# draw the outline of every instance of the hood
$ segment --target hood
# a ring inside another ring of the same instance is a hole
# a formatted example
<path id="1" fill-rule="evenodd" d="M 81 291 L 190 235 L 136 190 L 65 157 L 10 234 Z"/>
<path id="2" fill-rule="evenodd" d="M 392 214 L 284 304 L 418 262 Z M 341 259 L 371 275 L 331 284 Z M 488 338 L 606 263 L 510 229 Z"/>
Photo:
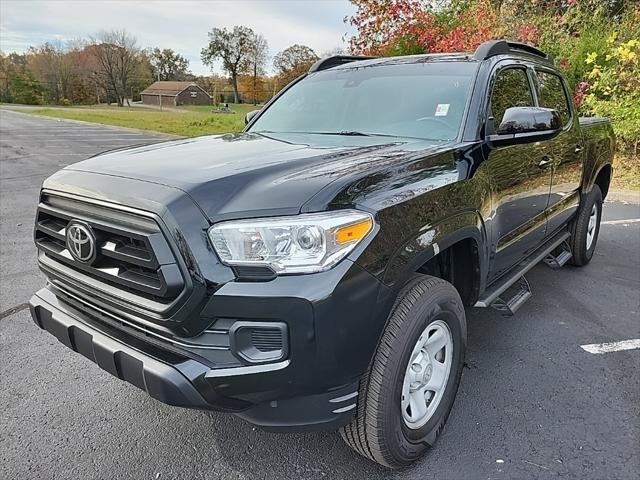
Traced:
<path id="1" fill-rule="evenodd" d="M 212 221 L 249 216 L 286 215 L 298 213 L 302 205 L 334 180 L 352 172 L 373 167 L 376 162 L 389 162 L 389 158 L 401 155 L 412 141 L 386 137 L 354 137 L 292 134 L 269 136 L 247 133 L 232 134 L 191 138 L 109 152 L 72 165 L 65 169 L 135 179 L 177 188 L 187 193 Z M 419 141 L 421 150 L 425 148 L 424 141 Z"/>

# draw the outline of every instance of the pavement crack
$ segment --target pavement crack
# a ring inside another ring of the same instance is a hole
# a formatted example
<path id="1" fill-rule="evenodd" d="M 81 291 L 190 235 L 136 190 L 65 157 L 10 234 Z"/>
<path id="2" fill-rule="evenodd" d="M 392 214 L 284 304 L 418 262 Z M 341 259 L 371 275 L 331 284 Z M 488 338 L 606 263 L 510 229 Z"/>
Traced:
<path id="1" fill-rule="evenodd" d="M 0 320 L 4 318 L 12 315 L 28 308 L 29 304 L 25 302 L 18 305 L 10 308 L 0 313 Z"/>

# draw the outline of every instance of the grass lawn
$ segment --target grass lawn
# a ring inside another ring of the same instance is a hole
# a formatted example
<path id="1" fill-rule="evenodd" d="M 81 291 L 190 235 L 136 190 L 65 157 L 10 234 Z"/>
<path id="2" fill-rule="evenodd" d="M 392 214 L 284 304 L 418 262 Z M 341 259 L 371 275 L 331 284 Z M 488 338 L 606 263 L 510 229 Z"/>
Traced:
<path id="1" fill-rule="evenodd" d="M 206 113 L 210 113 L 216 108 L 211 105 L 183 105 L 176 108 L 188 111 Z M 262 105 L 253 106 L 253 104 L 228 104 L 231 109 L 244 116 L 247 112 L 261 108 Z"/>
<path id="2" fill-rule="evenodd" d="M 257 108 L 252 105 L 229 105 L 237 114 L 219 113 L 212 113 L 213 106 L 191 106 L 162 111 L 137 107 L 88 106 L 84 107 L 47 107 L 25 110 L 20 110 L 26 113 L 59 118 L 92 122 L 110 125 L 134 128 L 184 136 L 193 136 L 240 131 L 244 126 L 244 116 L 246 112 Z"/>

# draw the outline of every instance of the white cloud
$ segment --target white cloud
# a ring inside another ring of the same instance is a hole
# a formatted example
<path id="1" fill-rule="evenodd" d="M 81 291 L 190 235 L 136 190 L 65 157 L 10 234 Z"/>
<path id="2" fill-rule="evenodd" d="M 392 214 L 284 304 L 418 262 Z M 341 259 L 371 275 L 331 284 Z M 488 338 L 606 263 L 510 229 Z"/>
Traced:
<path id="1" fill-rule="evenodd" d="M 136 36 L 141 47 L 170 47 L 189 59 L 192 71 L 197 74 L 207 74 L 210 70 L 200 62 L 200 50 L 208 43 L 207 32 L 214 27 L 231 27 L 235 25 L 245 25 L 266 36 L 272 55 L 294 43 L 306 44 L 319 53 L 338 47 L 345 47 L 342 37 L 352 32 L 351 27 L 343 23 L 344 16 L 354 13 L 354 7 L 346 0 L 290 1 L 181 1 L 145 0 L 139 1 L 105 0 L 101 1 L 37 0 L 0 0 L 0 48 L 4 51 L 24 51 L 30 46 L 53 40 L 65 41 L 81 37 L 87 37 L 100 30 L 125 29 Z"/>

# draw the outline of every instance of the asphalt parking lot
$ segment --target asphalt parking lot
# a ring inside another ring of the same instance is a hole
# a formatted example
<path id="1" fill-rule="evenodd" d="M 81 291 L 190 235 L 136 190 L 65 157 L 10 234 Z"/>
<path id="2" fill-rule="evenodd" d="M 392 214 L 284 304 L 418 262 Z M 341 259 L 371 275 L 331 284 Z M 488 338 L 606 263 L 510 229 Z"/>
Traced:
<path id="1" fill-rule="evenodd" d="M 541 264 L 527 275 L 535 295 L 513 318 L 504 318 L 492 310 L 469 309 L 469 351 L 461 388 L 448 423 L 435 448 L 413 467 L 392 473 L 354 454 L 335 433 L 299 434 L 270 434 L 228 415 L 178 409 L 156 402 L 134 387 L 117 380 L 36 327 L 25 305 L 31 294 L 45 283 L 37 268 L 31 230 L 41 181 L 59 168 L 106 149 L 163 140 L 160 135 L 41 118 L 0 110 L 0 313 L 0 479 L 116 478 L 121 479 L 296 479 L 300 478 L 397 479 L 502 479 L 525 478 L 636 479 L 640 472 L 640 349 L 598 354 L 587 353 L 580 345 L 640 339 L 640 205 L 607 202 L 597 252 L 590 265 L 581 269 L 566 267 L 556 272 Z"/>

